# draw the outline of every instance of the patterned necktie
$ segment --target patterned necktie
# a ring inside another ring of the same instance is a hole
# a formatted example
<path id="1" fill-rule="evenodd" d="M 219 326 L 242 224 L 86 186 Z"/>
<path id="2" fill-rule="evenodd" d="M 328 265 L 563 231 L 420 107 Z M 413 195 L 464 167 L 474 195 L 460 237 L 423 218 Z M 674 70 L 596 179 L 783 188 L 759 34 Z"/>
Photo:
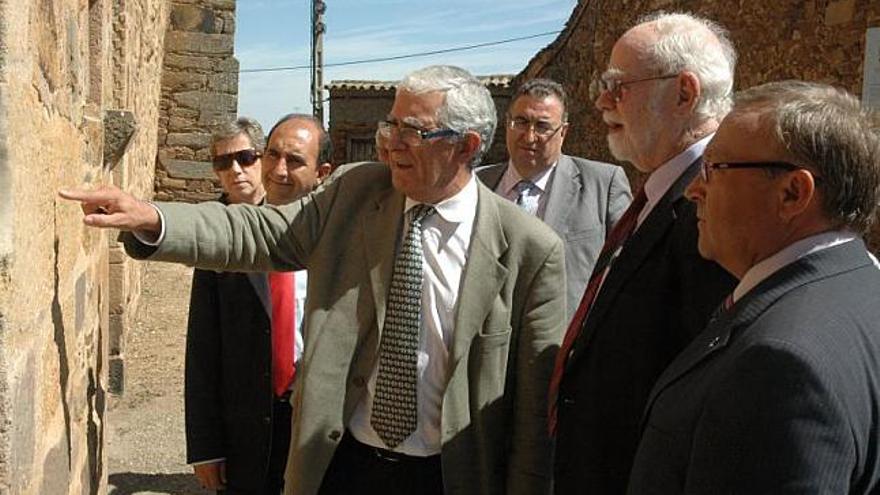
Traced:
<path id="1" fill-rule="evenodd" d="M 283 396 L 289 389 L 294 377 L 295 317 L 295 283 L 294 272 L 270 272 L 268 276 L 272 308 L 271 328 L 273 389 L 277 398 Z"/>
<path id="2" fill-rule="evenodd" d="M 538 196 L 529 194 L 536 188 L 535 184 L 530 181 L 523 179 L 514 186 L 514 189 L 518 194 L 514 202 L 522 209 L 528 213 L 533 215 L 536 214 L 538 207 Z"/>
<path id="3" fill-rule="evenodd" d="M 394 265 L 379 353 L 379 362 L 371 420 L 371 424 L 378 435 L 389 448 L 395 448 L 415 430 L 417 425 L 417 351 L 419 342 L 422 286 L 422 220 L 435 211 L 430 205 L 421 204 L 412 208 L 410 224 Z"/>
<path id="4" fill-rule="evenodd" d="M 556 358 L 554 371 L 551 379 L 548 396 L 548 424 L 551 435 L 555 435 L 557 414 L 557 401 L 560 382 L 571 349 L 583 327 L 592 304 L 606 274 L 615 258 L 636 227 L 639 214 L 647 202 L 646 195 L 642 187 L 637 194 L 629 207 L 612 229 L 608 236 L 595 265 L 590 279 L 579 306 L 570 323 Z"/>

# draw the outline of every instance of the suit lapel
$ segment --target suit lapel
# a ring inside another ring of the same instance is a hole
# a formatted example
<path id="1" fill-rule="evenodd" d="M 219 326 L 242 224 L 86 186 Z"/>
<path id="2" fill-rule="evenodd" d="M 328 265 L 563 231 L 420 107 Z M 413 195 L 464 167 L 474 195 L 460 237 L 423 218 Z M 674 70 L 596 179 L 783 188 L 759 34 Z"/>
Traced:
<path id="1" fill-rule="evenodd" d="M 698 159 L 690 165 L 674 183 L 631 237 L 613 264 L 605 279 L 587 318 L 585 326 L 574 345 L 573 359 L 569 359 L 569 365 L 574 362 L 584 348 L 589 344 L 593 331 L 613 304 L 617 294 L 624 286 L 632 275 L 652 252 L 657 244 L 664 236 L 667 230 L 671 227 L 678 216 L 675 208 L 679 201 L 686 201 L 682 198 L 684 190 L 698 172 L 700 160 Z"/>
<path id="2" fill-rule="evenodd" d="M 476 173 L 480 181 L 487 186 L 490 190 L 495 191 L 499 183 L 507 168 L 508 164 L 507 162 L 503 162 L 483 167 L 477 170 Z"/>
<path id="3" fill-rule="evenodd" d="M 576 209 L 571 206 L 576 204 L 576 199 L 580 193 L 582 187 L 580 170 L 575 166 L 570 157 L 566 155 L 561 155 L 556 166 L 552 183 L 547 201 L 543 220 L 556 232 L 565 234 L 567 227 L 569 214 Z"/>
<path id="4" fill-rule="evenodd" d="M 271 318 L 272 309 L 269 284 L 267 274 L 263 272 L 246 272 L 247 277 L 254 289 L 267 315 Z"/>
<path id="5" fill-rule="evenodd" d="M 387 295 L 392 274 L 397 241 L 403 215 L 404 197 L 390 188 L 386 193 L 377 198 L 373 206 L 362 218 L 361 227 L 363 231 L 363 247 L 365 254 L 375 308 L 377 327 L 380 333 L 384 323 Z"/>
<path id="6" fill-rule="evenodd" d="M 657 381 L 649 397 L 642 420 L 642 428 L 656 399 L 663 391 L 701 363 L 727 347 L 731 344 L 738 330 L 748 327 L 760 315 L 784 295 L 791 291 L 814 281 L 872 264 L 866 254 L 866 247 L 860 239 L 856 240 L 806 256 L 784 267 L 763 281 L 750 291 L 729 310 L 718 317 L 711 320 L 705 330 L 670 364 Z"/>
<path id="7" fill-rule="evenodd" d="M 498 295 L 507 277 L 508 270 L 498 259 L 506 252 L 508 245 L 502 229 L 496 202 L 506 200 L 496 196 L 486 187 L 478 183 L 478 204 L 469 251 L 458 300 L 449 370 L 449 377 L 453 374 L 458 363 L 468 351 L 473 337 L 481 328 L 493 306 L 493 301 Z"/>

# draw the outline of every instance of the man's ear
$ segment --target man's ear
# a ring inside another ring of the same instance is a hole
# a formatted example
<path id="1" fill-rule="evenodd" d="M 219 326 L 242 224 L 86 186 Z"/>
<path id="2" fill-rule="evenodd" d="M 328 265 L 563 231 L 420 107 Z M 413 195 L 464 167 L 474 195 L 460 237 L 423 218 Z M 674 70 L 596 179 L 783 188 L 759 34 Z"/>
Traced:
<path id="1" fill-rule="evenodd" d="M 816 190 L 815 177 L 807 170 L 796 170 L 784 174 L 784 179 L 780 186 L 779 195 L 779 215 L 784 220 L 790 220 L 801 215 L 815 203 L 816 199 Z"/>
<path id="2" fill-rule="evenodd" d="M 474 131 L 468 131 L 463 135 L 459 141 L 460 147 L 460 153 L 468 155 L 468 161 L 478 152 L 482 143 L 482 139 L 478 133 Z"/>
<path id="3" fill-rule="evenodd" d="M 317 166 L 317 176 L 319 185 L 331 172 L 332 170 L 332 165 L 328 162 L 324 162 Z"/>
<path id="4" fill-rule="evenodd" d="M 702 88 L 699 80 L 695 74 L 688 71 L 680 73 L 676 81 L 678 86 L 677 101 L 677 108 L 685 114 L 691 114 L 700 100 Z"/>

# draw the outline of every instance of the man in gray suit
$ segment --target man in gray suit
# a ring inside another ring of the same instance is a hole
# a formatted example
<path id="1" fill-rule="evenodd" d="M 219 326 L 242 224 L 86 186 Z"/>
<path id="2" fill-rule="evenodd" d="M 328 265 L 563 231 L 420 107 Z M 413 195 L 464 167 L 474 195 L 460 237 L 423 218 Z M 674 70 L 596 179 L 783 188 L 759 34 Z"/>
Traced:
<path id="1" fill-rule="evenodd" d="M 311 194 L 287 206 L 147 204 L 115 189 L 61 192 L 64 197 L 82 202 L 86 225 L 133 231 L 155 247 L 126 235 L 127 251 L 135 257 L 188 263 L 212 269 L 284 270 L 307 268 L 310 273 L 304 331 L 304 354 L 295 386 L 293 432 L 285 489 L 298 495 L 366 493 L 425 494 L 546 494 L 550 487 L 551 444 L 546 428 L 546 390 L 564 324 L 564 250 L 561 240 L 546 225 L 495 194 L 476 180 L 471 169 L 489 146 L 496 124 L 494 104 L 487 90 L 472 75 L 454 66 L 433 66 L 411 73 L 399 84 L 393 107 L 382 127 L 389 131 L 388 164 L 369 163 L 341 168 Z"/>
<path id="2" fill-rule="evenodd" d="M 628 491 L 633 494 L 874 494 L 880 492 L 880 304 L 880 274 L 861 239 L 875 223 L 880 193 L 880 114 L 861 107 L 857 99 L 844 91 L 821 84 L 787 81 L 755 87 L 737 95 L 736 103 L 705 150 L 700 175 L 687 187 L 687 197 L 696 203 L 699 226 L 699 253 L 717 262 L 740 280 L 731 296 L 709 324 L 661 375 L 649 397 Z"/>
<path id="3" fill-rule="evenodd" d="M 483 167 L 477 170 L 478 177 L 498 194 L 514 202 L 526 211 L 535 215 L 549 225 L 565 242 L 567 294 L 567 318 L 571 316 L 577 308 L 607 235 L 632 200 L 629 185 L 622 167 L 562 154 L 562 147 L 569 126 L 565 91 L 561 85 L 548 79 L 534 79 L 520 86 L 513 97 L 507 113 L 506 139 L 509 161 Z"/>

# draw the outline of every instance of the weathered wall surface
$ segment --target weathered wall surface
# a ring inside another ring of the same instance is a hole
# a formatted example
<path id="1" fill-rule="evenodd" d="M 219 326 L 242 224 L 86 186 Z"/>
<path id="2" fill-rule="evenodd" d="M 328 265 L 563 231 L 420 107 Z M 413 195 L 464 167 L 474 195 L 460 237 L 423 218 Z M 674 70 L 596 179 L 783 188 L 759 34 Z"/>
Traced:
<path id="1" fill-rule="evenodd" d="M 237 111 L 238 77 L 239 64 L 233 55 L 235 23 L 235 0 L 171 0 L 170 23 L 166 39 L 160 122 L 159 145 L 160 150 L 156 176 L 156 198 L 163 200 L 201 201 L 216 198 L 220 191 L 210 166 L 210 128 L 215 124 L 235 117 Z"/>
<path id="2" fill-rule="evenodd" d="M 0 0 L 0 494 L 93 494 L 106 492 L 106 470 L 103 440 L 111 314 L 124 315 L 135 305 L 139 272 L 133 264 L 111 263 L 119 258 L 113 234 L 84 229 L 78 206 L 56 199 L 57 188 L 115 183 L 142 196 L 149 196 L 153 184 L 162 47 L 167 18 L 166 0 Z M 128 110 L 129 114 L 109 110 Z"/>
<path id="3" fill-rule="evenodd" d="M 775 80 L 796 79 L 819 81 L 839 86 L 861 96 L 866 28 L 880 26 L 880 3 L 876 0 L 778 0 L 774 2 L 709 0 L 643 0 L 609 1 L 581 0 L 573 13 L 565 30 L 551 45 L 534 57 L 517 79 L 522 80 L 534 77 L 549 77 L 563 83 L 570 95 L 570 113 L 571 125 L 564 152 L 614 162 L 605 144 L 605 128 L 589 97 L 590 82 L 604 70 L 614 43 L 640 16 L 659 10 L 692 12 L 715 20 L 729 30 L 739 55 L 735 88 L 740 89 Z M 634 176 L 632 168 L 627 171 Z"/>

